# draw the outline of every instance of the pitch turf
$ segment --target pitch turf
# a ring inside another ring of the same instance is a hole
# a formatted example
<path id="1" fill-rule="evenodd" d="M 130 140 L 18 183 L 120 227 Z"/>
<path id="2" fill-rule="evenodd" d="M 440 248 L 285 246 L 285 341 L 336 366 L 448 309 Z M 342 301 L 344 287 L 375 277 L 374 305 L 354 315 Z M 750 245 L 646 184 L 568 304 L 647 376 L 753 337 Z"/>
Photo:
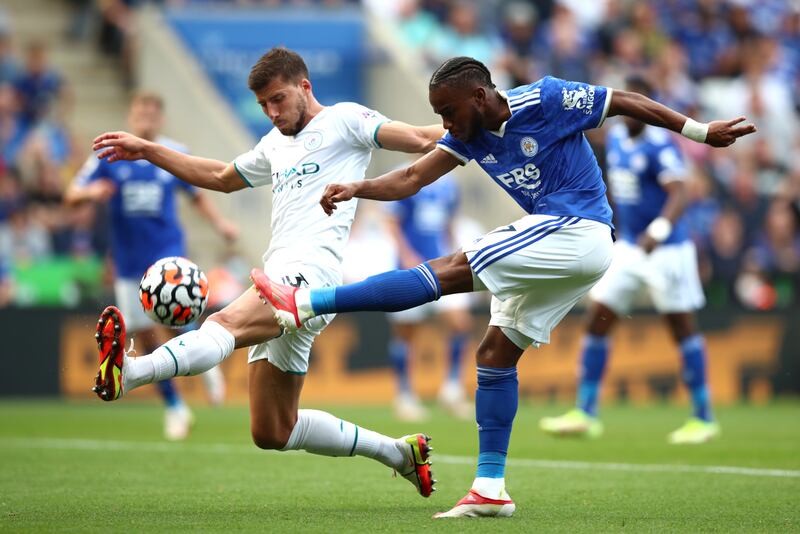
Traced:
<path id="1" fill-rule="evenodd" d="M 389 470 L 365 458 L 321 458 L 303 453 L 259 452 L 250 442 L 246 407 L 196 408 L 197 422 L 194 433 L 186 443 L 174 444 L 161 440 L 161 410 L 154 405 L 20 401 L 0 403 L 0 532 L 356 532 L 625 532 L 800 532 L 800 402 L 782 402 L 763 407 L 731 407 L 717 410 L 723 429 L 723 439 L 700 447 L 668 447 L 664 436 L 682 422 L 686 410 L 673 407 L 618 407 L 605 409 L 606 436 L 597 441 L 559 440 L 540 434 L 535 426 L 540 416 L 559 412 L 557 408 L 534 405 L 521 405 L 512 440 L 507 482 L 518 507 L 513 519 L 496 519 L 432 521 L 429 516 L 450 506 L 465 493 L 473 475 L 476 440 L 475 423 L 452 421 L 439 412 L 424 425 L 394 423 L 387 408 L 331 407 L 331 413 L 394 436 L 422 430 L 434 436 L 434 470 L 440 490 L 427 500 L 416 495 L 406 480 L 392 478 Z M 720 474 L 704 466 L 733 466 L 743 468 Z"/>

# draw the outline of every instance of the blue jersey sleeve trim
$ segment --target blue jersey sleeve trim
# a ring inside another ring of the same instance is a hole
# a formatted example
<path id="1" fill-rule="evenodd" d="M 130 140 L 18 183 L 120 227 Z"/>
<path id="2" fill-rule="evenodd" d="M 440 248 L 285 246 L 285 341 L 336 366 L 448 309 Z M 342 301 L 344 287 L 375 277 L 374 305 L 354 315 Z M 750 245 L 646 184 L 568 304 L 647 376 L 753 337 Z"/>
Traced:
<path id="1" fill-rule="evenodd" d="M 385 120 L 377 125 L 374 130 L 373 135 L 373 140 L 375 144 L 377 147 L 382 149 L 383 147 L 379 141 L 378 140 L 378 132 L 381 127 L 382 126 L 387 123 L 392 121 L 388 120 Z"/>
<path id="2" fill-rule="evenodd" d="M 245 182 L 248 187 L 253 188 L 253 184 L 249 181 L 238 167 L 235 161 L 233 163 L 234 168 L 241 179 Z"/>
<path id="3" fill-rule="evenodd" d="M 450 147 L 440 143 L 438 143 L 437 148 L 441 149 L 454 157 L 458 160 L 460 165 L 465 165 L 469 162 L 469 158 L 459 153 Z"/>

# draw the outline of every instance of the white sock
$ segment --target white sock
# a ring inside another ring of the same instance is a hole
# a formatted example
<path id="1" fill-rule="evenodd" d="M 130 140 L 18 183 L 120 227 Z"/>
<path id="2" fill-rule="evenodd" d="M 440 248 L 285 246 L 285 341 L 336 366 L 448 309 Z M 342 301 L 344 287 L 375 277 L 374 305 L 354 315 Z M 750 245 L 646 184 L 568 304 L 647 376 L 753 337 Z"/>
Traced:
<path id="1" fill-rule="evenodd" d="M 160 381 L 177 376 L 200 374 L 216 366 L 232 353 L 235 345 L 235 337 L 217 322 L 206 320 L 200 328 L 183 334 L 172 339 L 148 355 L 134 358 L 126 357 L 124 367 L 124 390 L 129 391 L 143 385 Z"/>
<path id="2" fill-rule="evenodd" d="M 408 462 L 401 450 L 397 448 L 395 439 L 374 432 L 338 418 L 328 413 L 317 410 L 301 409 L 298 413 L 298 419 L 287 443 L 283 450 L 305 450 L 310 453 L 328 456 L 349 456 L 358 455 L 376 459 L 385 465 L 394 469 L 402 470 Z"/>
<path id="3" fill-rule="evenodd" d="M 498 478 L 476 477 L 471 488 L 484 497 L 492 499 L 499 499 L 504 498 L 505 488 L 505 483 L 504 478 Z"/>
<path id="4" fill-rule="evenodd" d="M 316 315 L 313 310 L 310 299 L 310 290 L 307 288 L 300 288 L 295 293 L 295 302 L 301 322 L 304 322 Z"/>

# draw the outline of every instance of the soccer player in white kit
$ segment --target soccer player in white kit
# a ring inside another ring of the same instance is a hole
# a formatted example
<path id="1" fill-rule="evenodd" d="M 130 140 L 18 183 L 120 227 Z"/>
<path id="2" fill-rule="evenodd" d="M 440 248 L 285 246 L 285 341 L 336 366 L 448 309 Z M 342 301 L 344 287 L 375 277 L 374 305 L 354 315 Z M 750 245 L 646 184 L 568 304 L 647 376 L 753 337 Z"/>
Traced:
<path id="1" fill-rule="evenodd" d="M 276 279 L 295 286 L 329 286 L 341 283 L 341 259 L 356 209 L 355 202 L 329 218 L 317 203 L 328 183 L 362 181 L 373 149 L 382 148 L 420 154 L 432 150 L 444 131 L 440 126 L 416 127 L 384 118 L 381 114 L 353 102 L 324 107 L 315 99 L 306 65 L 298 53 L 279 47 L 266 52 L 250 71 L 249 84 L 263 110 L 275 127 L 253 148 L 230 163 L 190 156 L 122 132 L 104 133 L 95 139 L 93 148 L 109 161 L 146 159 L 194 186 L 226 192 L 271 184 L 273 194 L 271 243 L 264 257 L 264 270 Z M 126 391 L 167 378 L 199 374 L 219 364 L 237 348 L 248 347 L 251 432 L 255 444 L 262 449 L 299 450 L 330 456 L 368 456 L 398 471 L 426 498 L 435 490 L 428 459 L 430 438 L 420 433 L 395 440 L 317 410 L 297 409 L 307 368 L 311 343 L 334 316 L 321 316 L 301 332 L 284 333 L 255 291 L 247 291 L 225 308 L 209 316 L 199 329 L 178 336 L 144 357 L 131 358 L 124 354 L 124 321 L 117 309 L 109 306 L 102 314 L 96 329 L 101 363 L 94 390 L 102 400 L 116 400 Z"/>
<path id="2" fill-rule="evenodd" d="M 486 290 L 493 294 L 490 325 L 477 351 L 476 417 L 479 441 L 478 469 L 470 491 L 451 509 L 433 517 L 511 516 L 516 507 L 506 491 L 504 476 L 511 431 L 518 404 L 517 362 L 528 346 L 549 342 L 551 330 L 603 275 L 611 261 L 612 239 L 611 210 L 607 201 L 600 169 L 582 130 L 599 127 L 607 116 L 626 115 L 655 126 L 664 127 L 713 146 L 727 146 L 756 129 L 753 124 L 739 125 L 745 118 L 701 124 L 639 94 L 549 77 L 505 92 L 496 90 L 487 67 L 473 58 L 459 57 L 448 60 L 433 73 L 429 86 L 429 101 L 448 131 L 436 148 L 410 166 L 361 183 L 329 185 L 320 203 L 329 214 L 352 199 L 395 200 L 409 196 L 473 158 L 494 181 L 526 211 L 527 215 L 486 235 L 461 250 L 410 269 L 379 274 L 357 283 L 333 288 L 291 288 L 270 279 L 269 275 L 254 270 L 250 275 L 285 329 L 296 329 L 324 313 L 355 311 L 400 311 L 450 294 Z"/>

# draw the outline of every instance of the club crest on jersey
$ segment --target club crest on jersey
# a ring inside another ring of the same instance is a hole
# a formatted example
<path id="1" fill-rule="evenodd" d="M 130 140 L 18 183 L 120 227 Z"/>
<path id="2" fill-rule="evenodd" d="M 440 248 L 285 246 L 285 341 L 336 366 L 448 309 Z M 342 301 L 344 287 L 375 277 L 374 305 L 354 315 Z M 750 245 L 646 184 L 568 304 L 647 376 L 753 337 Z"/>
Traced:
<path id="1" fill-rule="evenodd" d="M 322 134 L 319 132 L 310 132 L 305 136 L 304 143 L 304 147 L 307 151 L 311 151 L 316 149 L 320 147 L 322 143 Z"/>
<path id="2" fill-rule="evenodd" d="M 524 137 L 520 142 L 520 146 L 522 151 L 525 156 L 529 157 L 533 157 L 538 151 L 538 142 L 534 138 L 530 137 Z"/>

